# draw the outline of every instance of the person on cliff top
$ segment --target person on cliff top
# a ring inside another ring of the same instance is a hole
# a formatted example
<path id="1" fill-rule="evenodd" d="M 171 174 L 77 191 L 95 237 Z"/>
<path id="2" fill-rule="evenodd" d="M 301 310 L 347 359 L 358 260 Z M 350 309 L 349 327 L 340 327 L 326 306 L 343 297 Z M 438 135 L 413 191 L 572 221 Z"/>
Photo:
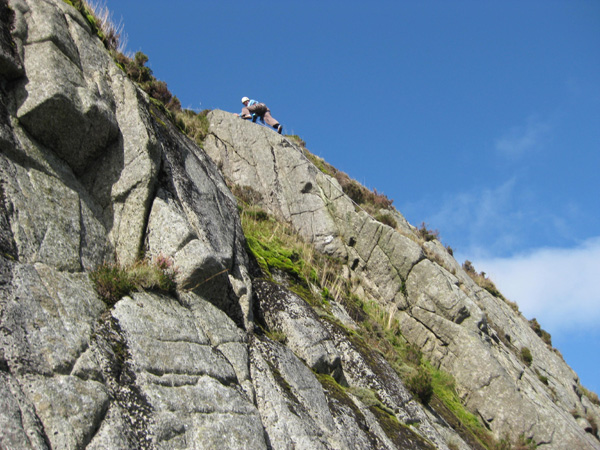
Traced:
<path id="1" fill-rule="evenodd" d="M 239 116 L 243 119 L 251 119 L 253 123 L 258 119 L 260 119 L 262 123 L 267 123 L 267 125 L 272 126 L 280 135 L 282 132 L 282 126 L 278 121 L 271 116 L 269 108 L 263 103 L 257 102 L 256 100 L 252 100 L 247 97 L 243 97 L 241 101 L 244 105 Z"/>

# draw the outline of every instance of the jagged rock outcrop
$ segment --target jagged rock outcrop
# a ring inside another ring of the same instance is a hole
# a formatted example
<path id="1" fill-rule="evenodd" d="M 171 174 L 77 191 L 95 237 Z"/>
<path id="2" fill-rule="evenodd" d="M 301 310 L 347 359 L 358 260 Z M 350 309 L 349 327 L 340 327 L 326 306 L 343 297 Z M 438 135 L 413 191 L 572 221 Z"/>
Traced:
<path id="1" fill-rule="evenodd" d="M 599 448 L 598 441 L 573 418 L 571 409 L 598 419 L 598 408 L 572 389 L 577 377 L 508 306 L 475 285 L 443 248 L 415 243 L 413 228 L 396 212 L 397 230 L 384 226 L 356 208 L 334 180 L 317 170 L 287 138 L 221 111 L 211 113 L 211 133 L 203 151 L 178 131 L 114 62 L 78 11 L 63 0 L 1 0 L 0 9 L 0 447 L 10 449 L 118 449 L 145 448 L 327 449 L 472 448 L 440 415 L 418 403 L 383 356 L 367 348 L 341 325 L 323 319 L 301 298 L 282 285 L 262 278 L 247 252 L 236 203 L 223 178 L 258 189 L 263 195 L 263 208 L 291 224 L 323 252 L 346 262 L 345 276 L 362 280 L 356 293 L 388 307 L 400 321 L 404 335 L 422 348 L 432 361 L 455 375 L 465 402 L 499 435 L 524 433 L 551 448 Z M 107 306 L 96 291 L 88 273 L 104 263 L 133 263 L 143 255 L 170 258 L 177 268 L 178 293 L 134 292 Z M 512 348 L 529 347 L 534 357 L 530 368 L 519 361 Z M 286 334 L 285 344 L 260 331 L 257 322 Z M 342 305 L 335 304 L 335 314 L 346 327 L 355 326 Z M 364 401 L 359 389 L 377 394 L 381 408 Z M 549 385 L 540 384 L 535 370 L 547 377 Z M 425 256 L 437 253 L 442 266 Z"/>
<path id="2" fill-rule="evenodd" d="M 598 408 L 587 408 L 582 402 L 576 374 L 532 330 L 526 320 L 506 303 L 478 286 L 438 242 L 419 244 L 415 231 L 398 213 L 394 212 L 399 225 L 395 230 L 375 220 L 346 197 L 336 179 L 323 173 L 308 160 L 294 141 L 244 122 L 225 112 L 213 111 L 209 116 L 212 134 L 205 145 L 206 150 L 232 182 L 258 190 L 263 199 L 261 206 L 270 213 L 291 223 L 298 232 L 324 252 L 345 260 L 349 269 L 348 277 L 360 280 L 356 292 L 389 308 L 400 321 L 403 335 L 420 348 L 433 363 L 454 375 L 465 404 L 480 417 L 498 437 L 522 435 L 550 448 L 598 448 L 598 441 L 580 427 L 571 412 L 584 410 L 594 417 Z M 534 357 L 530 367 L 518 357 L 522 347 L 528 348 Z"/>

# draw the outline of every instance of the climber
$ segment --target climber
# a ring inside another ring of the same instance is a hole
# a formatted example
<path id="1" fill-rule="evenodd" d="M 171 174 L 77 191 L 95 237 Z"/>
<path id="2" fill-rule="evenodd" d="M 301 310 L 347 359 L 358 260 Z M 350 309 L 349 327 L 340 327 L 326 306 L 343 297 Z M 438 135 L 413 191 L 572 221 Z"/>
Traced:
<path id="1" fill-rule="evenodd" d="M 241 101 L 244 105 L 239 116 L 244 119 L 250 119 L 255 123 L 258 117 L 262 123 L 266 123 L 271 126 L 280 134 L 282 133 L 282 126 L 278 121 L 271 116 L 269 108 L 263 103 L 257 102 L 256 100 L 252 100 L 247 97 L 243 97 Z"/>

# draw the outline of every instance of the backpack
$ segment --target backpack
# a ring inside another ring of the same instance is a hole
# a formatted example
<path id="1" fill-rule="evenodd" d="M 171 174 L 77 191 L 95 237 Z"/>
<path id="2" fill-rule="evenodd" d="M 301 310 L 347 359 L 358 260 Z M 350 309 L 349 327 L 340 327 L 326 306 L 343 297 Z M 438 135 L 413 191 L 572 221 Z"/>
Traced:
<path id="1" fill-rule="evenodd" d="M 263 116 L 267 111 L 268 110 L 267 106 L 263 103 L 259 103 L 252 104 L 248 109 L 250 112 L 259 116 Z"/>

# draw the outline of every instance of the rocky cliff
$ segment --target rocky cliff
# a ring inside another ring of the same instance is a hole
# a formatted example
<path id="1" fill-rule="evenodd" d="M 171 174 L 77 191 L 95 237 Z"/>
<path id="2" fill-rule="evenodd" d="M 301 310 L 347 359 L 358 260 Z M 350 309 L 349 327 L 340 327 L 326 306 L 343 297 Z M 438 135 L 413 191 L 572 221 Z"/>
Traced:
<path id="1" fill-rule="evenodd" d="M 405 347 L 416 348 L 435 370 L 452 375 L 457 396 L 483 431 L 498 442 L 524 440 L 548 449 L 599 449 L 600 409 L 583 394 L 576 375 L 508 303 L 478 286 L 438 241 L 420 241 L 414 228 L 393 209 L 394 227 L 379 222 L 347 197 L 336 179 L 312 164 L 297 141 L 222 111 L 211 111 L 209 134 L 202 149 L 184 135 L 117 66 L 81 14 L 63 0 L 12 0 L 0 2 L 2 25 L 0 47 L 0 447 L 8 449 L 151 448 L 230 449 L 470 449 L 492 445 L 472 433 L 436 395 L 428 403 L 417 400 L 407 388 L 404 373 L 361 335 L 366 313 L 324 289 L 318 272 L 298 290 L 285 270 L 278 271 L 258 261 L 242 229 L 239 201 L 231 192 L 252 189 L 254 205 L 272 221 L 290 229 L 336 267 L 338 277 L 359 305 L 375 305 Z M 106 263 L 126 265 L 154 257 L 168 258 L 176 268 L 177 292 L 137 290 L 110 303 L 102 299 L 89 275 Z M 324 293 L 321 305 L 307 299 L 320 290 Z M 530 359 L 519 357 L 522 348 L 530 349 Z"/>

